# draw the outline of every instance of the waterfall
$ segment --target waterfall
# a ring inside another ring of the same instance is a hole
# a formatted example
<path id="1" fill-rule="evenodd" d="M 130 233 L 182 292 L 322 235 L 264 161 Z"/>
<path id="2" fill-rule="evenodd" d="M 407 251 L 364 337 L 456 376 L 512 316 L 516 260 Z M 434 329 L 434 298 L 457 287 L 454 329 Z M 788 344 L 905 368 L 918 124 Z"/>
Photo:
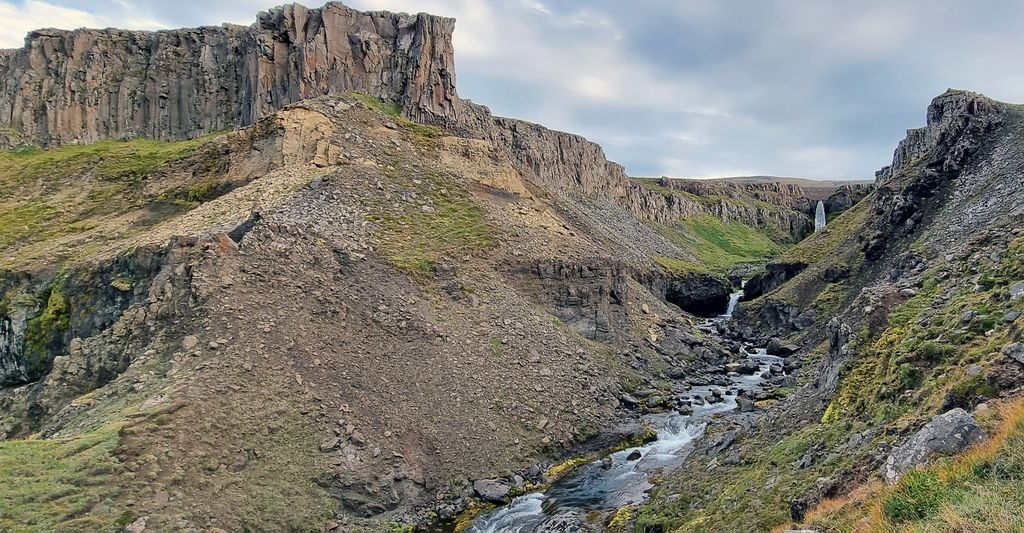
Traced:
<path id="1" fill-rule="evenodd" d="M 819 200 L 816 207 L 815 214 L 815 230 L 816 232 L 820 230 L 825 227 L 826 223 L 825 208 L 823 202 Z"/>

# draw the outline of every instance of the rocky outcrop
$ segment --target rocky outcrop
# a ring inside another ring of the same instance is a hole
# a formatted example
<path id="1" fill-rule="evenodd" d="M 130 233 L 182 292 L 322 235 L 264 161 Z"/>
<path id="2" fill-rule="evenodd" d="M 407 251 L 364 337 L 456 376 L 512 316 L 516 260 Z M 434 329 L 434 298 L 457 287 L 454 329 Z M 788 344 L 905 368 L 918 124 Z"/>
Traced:
<path id="1" fill-rule="evenodd" d="M 661 271 L 650 271 L 648 272 L 634 272 L 634 278 L 664 300 L 677 306 L 684 311 L 698 316 L 711 317 L 724 313 L 727 308 L 730 293 L 732 289 L 727 279 L 709 273 L 693 272 L 670 273 Z"/>
<path id="2" fill-rule="evenodd" d="M 604 341 L 616 338 L 616 333 L 627 325 L 626 296 L 628 287 L 623 264 L 598 260 L 585 260 L 577 262 L 557 260 L 549 260 L 519 264 L 509 273 L 538 303 L 548 308 L 562 322 L 588 339 Z"/>
<path id="3" fill-rule="evenodd" d="M 899 143 L 894 155 L 892 164 L 883 168 L 876 173 L 876 186 L 881 187 L 887 185 L 904 171 L 921 163 L 935 172 L 949 172 L 959 170 L 968 156 L 980 146 L 981 135 L 1002 121 L 1002 115 L 1006 106 L 977 93 L 950 89 L 932 101 L 927 110 L 927 122 L 925 127 L 908 130 L 906 138 Z"/>
<path id="4" fill-rule="evenodd" d="M 765 270 L 754 275 L 748 280 L 744 286 L 744 300 L 752 300 L 775 289 L 801 272 L 808 266 L 804 263 L 798 262 L 778 262 L 765 265 Z"/>
<path id="5" fill-rule="evenodd" d="M 161 248 L 141 247 L 131 253 L 119 256 L 103 264 L 80 267 L 62 275 L 40 279 L 24 276 L 3 280 L 4 287 L 0 290 L 0 386 L 18 385 L 36 380 L 48 372 L 55 359 L 67 353 L 78 339 L 84 339 L 108 328 L 120 318 L 122 311 L 146 294 L 135 289 L 149 286 L 149 282 L 162 263 L 166 252 Z M 108 377 L 98 376 L 100 382 Z"/>
<path id="6" fill-rule="evenodd" d="M 869 194 L 873 190 L 873 186 L 857 184 L 852 185 L 842 185 L 833 193 L 823 200 L 826 213 L 840 213 L 848 209 L 857 203 Z"/>
<path id="7" fill-rule="evenodd" d="M 907 472 L 916 466 L 923 464 L 936 455 L 952 455 L 962 451 L 971 445 L 984 440 L 985 434 L 973 417 L 961 408 L 957 408 L 935 417 L 903 445 L 898 447 L 888 456 L 882 469 L 884 478 L 890 483 L 895 483 Z"/>
<path id="8" fill-rule="evenodd" d="M 894 155 L 893 163 L 876 173 L 878 192 L 872 205 L 872 213 L 875 217 L 874 229 L 863 242 L 862 249 L 868 261 L 878 261 L 897 239 L 916 233 L 925 221 L 929 211 L 936 212 L 942 204 L 928 200 L 939 195 L 944 201 L 949 195 L 939 193 L 948 188 L 983 142 L 985 136 L 1002 122 L 1007 109 L 1005 105 L 978 94 L 962 91 L 949 90 L 932 101 L 927 111 L 927 125 L 923 128 L 908 130 L 908 135 L 899 145 Z"/>
<path id="9" fill-rule="evenodd" d="M 285 5 L 259 14 L 257 22 L 247 27 L 230 25 L 154 32 L 116 30 L 38 30 L 27 35 L 25 48 L 0 51 L 0 129 L 12 129 L 29 142 L 44 145 L 93 142 L 102 139 L 136 137 L 182 139 L 230 127 L 246 126 L 290 103 L 312 97 L 355 90 L 401 105 L 406 117 L 427 122 L 453 117 L 457 105 L 451 37 L 455 20 L 423 14 L 413 15 L 357 11 L 334 2 L 313 10 L 297 4 Z"/>
<path id="10" fill-rule="evenodd" d="M 729 222 L 739 222 L 752 227 L 762 228 L 800 240 L 813 230 L 813 224 L 803 212 L 808 202 L 797 186 L 778 183 L 764 184 L 745 184 L 661 178 L 658 182 L 661 192 L 633 182 L 627 184 L 622 202 L 631 213 L 638 218 L 665 224 L 669 224 L 681 218 L 690 218 L 707 215 Z"/>

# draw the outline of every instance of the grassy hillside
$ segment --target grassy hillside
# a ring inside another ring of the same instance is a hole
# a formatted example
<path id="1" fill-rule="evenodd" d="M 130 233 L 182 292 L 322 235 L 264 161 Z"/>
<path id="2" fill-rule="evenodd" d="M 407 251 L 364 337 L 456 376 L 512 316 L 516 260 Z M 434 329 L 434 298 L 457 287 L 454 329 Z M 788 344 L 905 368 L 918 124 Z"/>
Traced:
<path id="1" fill-rule="evenodd" d="M 849 343 L 857 355 L 840 366 L 838 390 L 821 412 L 806 411 L 761 425 L 732 444 L 739 460 L 724 462 L 725 456 L 701 456 L 688 466 L 691 475 L 668 479 L 639 513 L 638 525 L 674 531 L 762 531 L 790 526 L 790 503 L 805 497 L 823 480 L 830 484 L 843 479 L 847 489 L 879 477 L 876 469 L 861 466 L 877 464 L 879 447 L 885 450 L 935 415 L 959 406 L 970 411 L 979 404 L 996 400 L 1017 386 L 1015 364 L 999 353 L 1008 343 L 1021 341 L 1020 301 L 1011 298 L 1011 287 L 1024 278 L 1024 236 L 1007 240 L 1004 232 L 992 231 L 1004 240 L 978 236 L 989 248 L 975 250 L 974 260 L 936 258 L 910 292 L 897 293 L 892 288 L 852 307 L 858 318 L 848 322 L 856 326 Z M 1024 481 L 1019 468 L 1024 433 L 1019 402 L 1006 409 L 1006 419 L 988 446 L 911 476 L 892 489 L 871 481 L 855 491 L 852 499 L 826 502 L 804 525 L 823 531 L 864 531 L 859 524 L 861 517 L 871 521 L 871 531 L 1014 531 L 1021 527 L 1019 512 Z M 824 357 L 829 341 L 820 339 L 803 361 L 810 368 Z M 809 417 L 807 425 L 792 425 L 793 416 Z"/>
<path id="2" fill-rule="evenodd" d="M 116 428 L 103 428 L 81 436 L 65 439 L 28 439 L 0 441 L 0 476 L 4 481 L 0 486 L 0 530 L 9 531 L 40 532 L 52 531 L 83 532 L 112 530 L 121 518 L 104 512 L 108 501 L 120 492 L 115 477 L 122 470 L 113 453 L 119 442 Z"/>
<path id="3" fill-rule="evenodd" d="M 222 165 L 217 156 L 201 161 L 186 175 L 170 175 L 165 171 L 175 163 L 194 156 L 199 148 L 216 135 L 178 142 L 165 142 L 139 139 L 127 141 L 104 141 L 89 145 L 72 145 L 48 150 L 25 148 L 0 152 L 0 249 L 5 250 L 0 265 L 12 268 L 33 257 L 52 257 L 58 251 L 69 253 L 61 238 L 91 235 L 74 253 L 84 254 L 134 224 L 136 230 L 150 226 L 172 215 L 186 211 L 223 192 L 225 187 L 216 176 Z"/>
<path id="4" fill-rule="evenodd" d="M 704 269 L 721 270 L 740 263 L 749 263 L 762 262 L 782 252 L 784 247 L 771 239 L 765 232 L 737 222 L 725 222 L 708 214 L 693 218 L 683 219 L 672 225 L 653 224 L 657 231 L 668 240 L 683 249 L 691 251 Z"/>
<path id="5" fill-rule="evenodd" d="M 957 457 L 937 460 L 928 467 L 910 472 L 895 486 L 886 486 L 878 482 L 869 484 L 848 497 L 828 500 L 819 505 L 809 516 L 806 522 L 809 527 L 826 531 L 890 532 L 895 531 L 918 532 L 962 531 L 967 532 L 1000 532 L 1024 530 L 1024 502 L 1021 497 L 1024 492 L 1024 399 L 999 405 L 984 422 L 990 426 L 993 436 L 986 442 Z"/>

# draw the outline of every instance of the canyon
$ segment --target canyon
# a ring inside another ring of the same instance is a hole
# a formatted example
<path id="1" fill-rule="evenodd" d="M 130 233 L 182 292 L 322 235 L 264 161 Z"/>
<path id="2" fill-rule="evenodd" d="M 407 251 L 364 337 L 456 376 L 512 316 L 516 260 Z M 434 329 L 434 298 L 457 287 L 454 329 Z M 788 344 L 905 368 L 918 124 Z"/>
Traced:
<path id="1" fill-rule="evenodd" d="M 1022 363 L 1020 320 L 1024 298 L 1022 107 L 953 89 L 937 97 L 873 182 L 821 182 L 760 176 L 710 180 L 631 176 L 586 138 L 492 113 L 457 95 L 451 18 L 355 10 L 333 1 L 318 9 L 289 4 L 259 14 L 254 24 L 147 32 L 110 29 L 32 31 L 21 49 L 0 51 L 0 384 L 0 471 L 5 479 L 0 529 L 83 531 L 714 531 L 945 527 L 954 519 L 978 525 L 956 502 L 990 498 L 1013 515 L 1012 486 L 1023 475 L 1014 457 Z M 960 486 L 935 471 L 960 460 L 984 461 Z M 926 481 L 931 503 L 913 499 Z"/>

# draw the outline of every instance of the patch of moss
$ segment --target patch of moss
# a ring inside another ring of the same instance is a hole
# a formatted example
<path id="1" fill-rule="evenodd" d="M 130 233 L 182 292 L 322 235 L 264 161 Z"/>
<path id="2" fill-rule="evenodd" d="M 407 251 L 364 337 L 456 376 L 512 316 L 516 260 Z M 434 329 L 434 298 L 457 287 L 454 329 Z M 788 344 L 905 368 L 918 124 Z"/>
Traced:
<path id="1" fill-rule="evenodd" d="M 122 275 L 117 277 L 111 282 L 111 286 L 123 292 L 127 292 L 131 291 L 134 287 L 135 281 L 129 277 Z"/>
<path id="2" fill-rule="evenodd" d="M 615 445 L 608 453 L 613 453 L 627 449 L 641 446 L 644 444 L 657 440 L 657 434 L 651 427 L 644 427 L 644 429 L 641 433 L 635 434 L 626 439 L 623 440 Z"/>
<path id="3" fill-rule="evenodd" d="M 427 208 L 410 202 L 398 211 L 383 208 L 369 218 L 378 224 L 377 237 L 385 254 L 393 264 L 413 275 L 422 275 L 431 271 L 436 263 L 443 259 L 460 260 L 467 255 L 490 247 L 495 243 L 493 225 L 484 219 L 484 210 L 476 204 L 471 195 L 452 178 L 434 175 L 428 184 L 421 182 L 421 197 L 430 198 Z"/>
<path id="4" fill-rule="evenodd" d="M 695 272 L 708 272 L 709 269 L 697 263 L 687 260 L 655 255 L 650 258 L 660 265 L 666 272 L 673 274 L 681 274 Z"/>
<path id="5" fill-rule="evenodd" d="M 64 291 L 65 276 L 57 276 L 39 298 L 41 310 L 38 315 L 28 321 L 25 329 L 23 355 L 30 379 L 35 379 L 45 373 L 52 357 L 58 355 L 57 351 L 63 347 L 64 338 L 70 326 L 70 303 Z"/>
<path id="6" fill-rule="evenodd" d="M 547 483 L 553 483 L 558 480 L 563 478 L 579 466 L 590 462 L 590 459 L 586 457 L 574 457 L 554 465 L 547 470 L 544 475 L 544 478 Z"/>

